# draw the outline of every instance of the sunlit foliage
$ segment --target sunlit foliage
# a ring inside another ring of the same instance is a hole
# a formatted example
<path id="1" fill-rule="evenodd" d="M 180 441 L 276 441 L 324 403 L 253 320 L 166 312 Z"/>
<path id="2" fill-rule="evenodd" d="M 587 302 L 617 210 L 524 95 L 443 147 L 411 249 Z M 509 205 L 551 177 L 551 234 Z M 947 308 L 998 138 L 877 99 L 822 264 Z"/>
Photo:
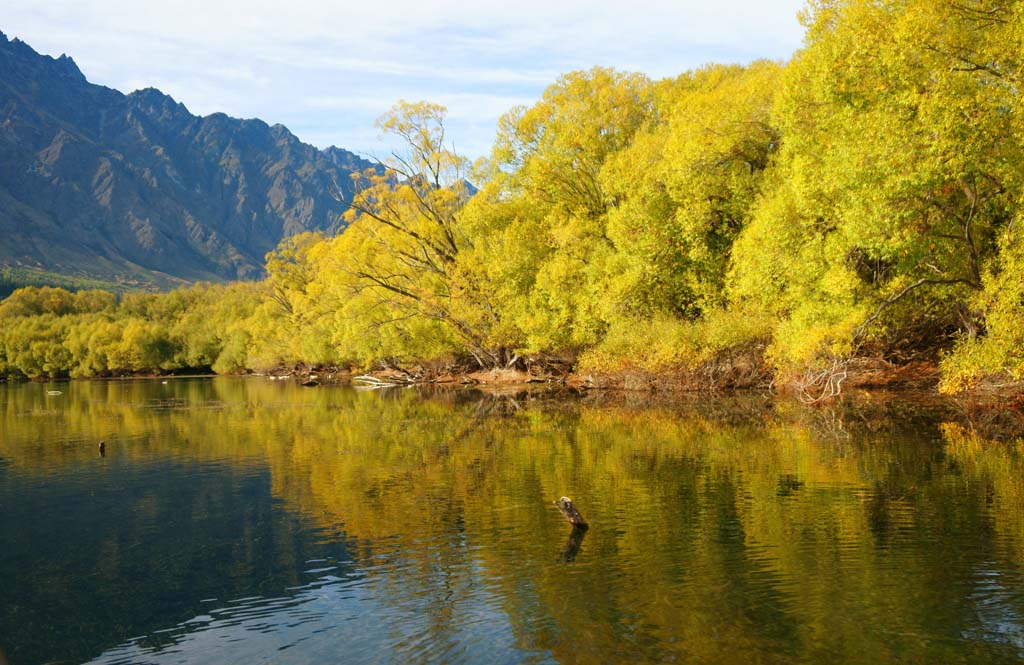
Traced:
<path id="1" fill-rule="evenodd" d="M 1019 41 L 1007 35 L 1021 19 L 1017 5 L 956 4 L 934 0 L 887 2 L 813 2 L 807 11 L 808 43 L 787 67 L 775 107 L 775 117 L 783 138 L 775 172 L 737 245 L 729 287 L 734 304 L 766 313 L 777 320 L 771 354 L 779 367 L 797 368 L 859 353 L 880 353 L 896 361 L 946 345 L 952 332 L 974 336 L 983 324 L 972 307 L 986 270 L 998 253 L 997 237 L 1008 227 L 1021 188 L 1018 79 Z"/>
<path id="2" fill-rule="evenodd" d="M 709 65 L 666 81 L 600 67 L 559 77 L 533 106 L 513 108 L 501 119 L 492 153 L 473 168 L 452 148 L 445 131 L 446 110 L 437 104 L 398 102 L 377 124 L 405 147 L 358 176 L 345 232 L 332 238 L 309 234 L 287 239 L 267 257 L 267 279 L 261 286 L 233 286 L 213 297 L 209 286 L 162 295 L 126 295 L 122 300 L 42 289 L 17 292 L 0 310 L 4 319 L 2 371 L 30 375 L 90 375 L 116 369 L 210 367 L 222 371 L 300 364 L 398 364 L 444 356 L 470 358 L 483 367 L 509 366 L 529 355 L 552 353 L 576 359 L 583 371 L 688 371 L 730 361 L 738 353 L 761 353 L 781 384 L 866 356 L 896 363 L 942 360 L 944 391 L 961 391 L 993 377 L 1024 379 L 1023 250 L 1018 235 L 1024 187 L 1024 126 L 1021 119 L 1021 64 L 1024 47 L 1024 4 L 922 0 L 811 0 L 802 16 L 807 32 L 804 47 L 786 64 L 758 60 L 748 65 Z"/>
<path id="3" fill-rule="evenodd" d="M 225 286 L 200 285 L 163 294 L 131 293 L 118 300 L 113 294 L 101 291 L 81 291 L 74 294 L 62 289 L 27 287 L 16 291 L 0 304 L 0 375 L 38 377 L 87 377 L 133 372 L 163 372 L 180 369 L 200 369 L 221 372 L 238 372 L 249 366 L 253 316 L 264 294 L 262 284 L 239 283 Z"/>

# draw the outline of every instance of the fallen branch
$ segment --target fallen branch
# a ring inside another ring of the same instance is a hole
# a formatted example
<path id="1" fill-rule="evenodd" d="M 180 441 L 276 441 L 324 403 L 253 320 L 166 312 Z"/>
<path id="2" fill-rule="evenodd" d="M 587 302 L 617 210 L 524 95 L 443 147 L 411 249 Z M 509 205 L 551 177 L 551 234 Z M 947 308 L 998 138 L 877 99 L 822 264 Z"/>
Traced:
<path id="1" fill-rule="evenodd" d="M 390 380 L 382 380 L 376 377 L 369 375 L 362 375 L 352 378 L 352 383 L 362 385 L 373 388 L 378 388 L 395 387 L 401 385 L 405 385 L 405 382 L 401 383 Z"/>
<path id="2" fill-rule="evenodd" d="M 803 380 L 799 385 L 800 392 L 799 397 L 804 404 L 816 404 L 839 396 L 842 391 L 842 384 L 848 376 L 849 359 L 834 359 L 831 367 L 827 368 L 816 373 L 810 371 L 806 372 Z"/>

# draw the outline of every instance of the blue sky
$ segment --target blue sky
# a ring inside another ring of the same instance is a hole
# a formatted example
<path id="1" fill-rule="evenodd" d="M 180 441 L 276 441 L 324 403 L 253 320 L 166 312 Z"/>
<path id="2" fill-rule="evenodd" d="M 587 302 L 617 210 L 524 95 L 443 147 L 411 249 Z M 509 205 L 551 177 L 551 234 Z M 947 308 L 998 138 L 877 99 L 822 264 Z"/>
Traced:
<path id="1" fill-rule="evenodd" d="M 714 3 L 691 0 L 614 2 L 563 0 L 520 0 L 498 3 L 449 0 L 330 2 L 314 0 L 236 2 L 105 0 L 6 0 L 0 8 L 0 30 L 48 55 L 72 55 L 89 80 L 127 92 L 144 87 L 157 87 L 202 116 L 217 111 L 284 124 L 304 141 L 322 148 L 332 144 L 369 155 L 381 156 L 388 152 L 372 123 L 398 99 L 435 101 L 449 107 L 448 132 L 458 151 L 474 159 L 488 152 L 499 117 L 514 105 L 534 103 L 559 74 L 598 65 L 645 73 L 654 78 L 673 76 L 709 62 L 748 62 L 757 58 L 787 59 L 800 45 L 803 32 L 796 17 L 803 0 L 720 0 Z"/>

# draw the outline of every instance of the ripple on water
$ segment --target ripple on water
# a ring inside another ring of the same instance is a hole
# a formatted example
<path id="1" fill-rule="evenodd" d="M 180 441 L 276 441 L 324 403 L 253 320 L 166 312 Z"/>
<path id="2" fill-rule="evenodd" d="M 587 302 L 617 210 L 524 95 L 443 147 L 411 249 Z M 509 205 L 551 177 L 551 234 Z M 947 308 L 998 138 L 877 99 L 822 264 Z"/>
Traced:
<path id="1" fill-rule="evenodd" d="M 472 400 L 297 389 L 265 382 L 219 380 L 156 387 L 75 384 L 54 409 L 40 396 L 10 402 L 2 421 L 0 492 L 0 587 L 18 599 L 0 607 L 4 635 L 30 636 L 20 646 L 40 658 L 107 663 L 293 663 L 349 661 L 508 662 L 1012 662 L 1024 653 L 1020 464 L 1009 452 L 967 441 L 948 451 L 940 423 L 887 421 L 882 431 L 847 418 L 842 443 L 823 439 L 817 411 L 716 420 L 714 399 L 691 412 L 581 406 L 481 410 Z M 576 535 L 550 502 L 563 494 L 572 496 L 593 527 Z M 69 635 L 43 632 L 59 612 Z M 93 443 L 117 425 L 101 459 Z"/>
<path id="2" fill-rule="evenodd" d="M 394 661 L 469 662 L 486 654 L 487 662 L 522 662 L 524 656 L 495 598 L 462 596 L 439 609 L 427 599 L 399 608 L 381 602 L 365 579 L 334 578 L 318 580 L 297 589 L 292 595 L 270 598 L 252 597 L 240 598 L 169 628 L 153 631 L 150 635 L 137 637 L 105 652 L 90 662 L 104 664 L 206 662 L 231 663 L 271 662 L 280 663 L 321 662 L 325 656 L 350 662 L 389 662 Z M 233 644 L 229 652 L 222 649 L 224 643 Z"/>

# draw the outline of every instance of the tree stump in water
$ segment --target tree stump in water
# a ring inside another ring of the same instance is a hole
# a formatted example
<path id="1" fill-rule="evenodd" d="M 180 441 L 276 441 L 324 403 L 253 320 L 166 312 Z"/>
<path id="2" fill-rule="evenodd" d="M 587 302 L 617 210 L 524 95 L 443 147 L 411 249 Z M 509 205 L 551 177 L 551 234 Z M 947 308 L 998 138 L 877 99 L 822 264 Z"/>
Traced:
<path id="1" fill-rule="evenodd" d="M 586 529 L 590 526 L 580 513 L 570 498 L 566 497 L 562 497 L 554 502 L 566 519 L 572 524 L 574 528 L 582 529 Z"/>

